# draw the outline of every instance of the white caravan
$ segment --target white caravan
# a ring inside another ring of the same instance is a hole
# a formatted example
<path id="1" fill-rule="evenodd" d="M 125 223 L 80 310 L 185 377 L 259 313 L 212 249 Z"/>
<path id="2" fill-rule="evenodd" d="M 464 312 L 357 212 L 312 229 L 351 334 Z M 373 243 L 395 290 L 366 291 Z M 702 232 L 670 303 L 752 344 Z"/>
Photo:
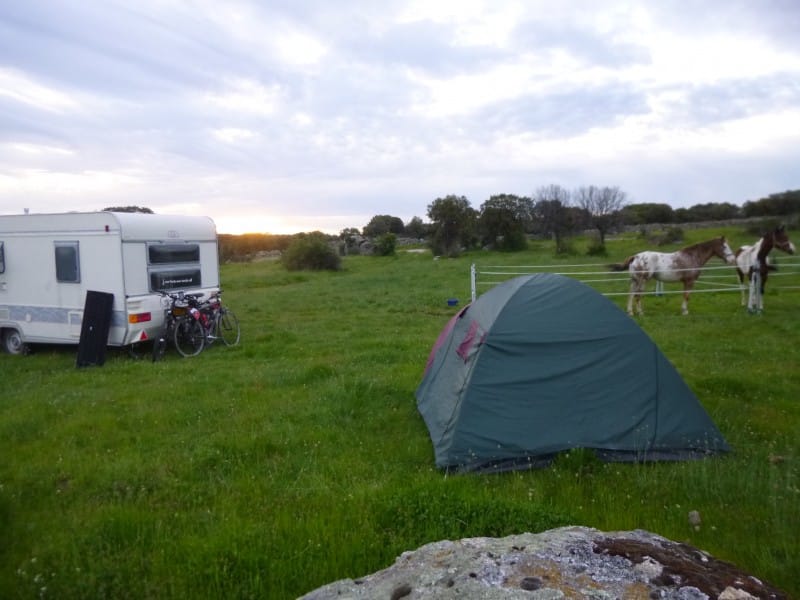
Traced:
<path id="1" fill-rule="evenodd" d="M 0 343 L 5 351 L 16 354 L 23 352 L 29 343 L 79 344 L 86 291 L 113 293 L 113 310 L 108 340 L 109 346 L 124 346 L 151 339 L 161 331 L 164 323 L 164 299 L 157 291 L 202 292 L 207 295 L 219 290 L 218 246 L 215 223 L 208 217 L 176 216 L 136 213 L 95 212 L 85 213 L 0 215 Z"/>

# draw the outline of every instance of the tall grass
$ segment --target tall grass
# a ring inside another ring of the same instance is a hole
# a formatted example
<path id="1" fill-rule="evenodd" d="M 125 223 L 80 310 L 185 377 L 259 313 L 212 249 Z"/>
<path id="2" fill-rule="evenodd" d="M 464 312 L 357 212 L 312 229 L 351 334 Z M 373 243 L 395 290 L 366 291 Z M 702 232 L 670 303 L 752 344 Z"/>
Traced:
<path id="1" fill-rule="evenodd" d="M 645 465 L 603 464 L 582 451 L 567 453 L 548 469 L 492 475 L 448 476 L 434 469 L 432 447 L 413 397 L 432 343 L 456 308 L 447 306 L 447 298 L 469 299 L 469 264 L 521 264 L 593 262 L 584 255 L 555 259 L 550 244 L 542 242 L 521 254 L 472 253 L 457 259 L 433 260 L 431 256 L 399 252 L 397 257 L 345 257 L 341 273 L 289 273 L 273 262 L 223 266 L 224 299 L 238 313 L 243 327 L 242 344 L 234 348 L 213 347 L 194 359 L 181 359 L 172 351 L 164 362 L 135 361 L 114 351 L 103 368 L 75 369 L 75 348 L 40 348 L 28 357 L 0 356 L 3 386 L 0 413 L 0 598 L 111 598 L 292 598 L 340 577 L 357 577 L 388 566 L 401 552 L 438 539 L 538 531 L 566 524 L 582 524 L 605 530 L 646 529 L 702 548 L 800 596 L 800 473 L 797 430 L 800 419 L 800 326 L 797 291 L 776 289 L 786 281 L 770 280 L 764 315 L 747 315 L 736 293 L 698 294 L 691 299 L 689 317 L 680 316 L 680 296 L 645 297 L 646 315 L 638 321 L 680 371 L 735 450 L 729 455 L 702 461 Z M 608 241 L 609 263 L 643 247 L 641 239 Z M 704 521 L 698 531 L 689 526 L 687 513 L 698 509 Z M 718 231 L 696 231 L 685 243 L 706 239 Z M 749 236 L 730 230 L 733 245 L 753 241 Z"/>

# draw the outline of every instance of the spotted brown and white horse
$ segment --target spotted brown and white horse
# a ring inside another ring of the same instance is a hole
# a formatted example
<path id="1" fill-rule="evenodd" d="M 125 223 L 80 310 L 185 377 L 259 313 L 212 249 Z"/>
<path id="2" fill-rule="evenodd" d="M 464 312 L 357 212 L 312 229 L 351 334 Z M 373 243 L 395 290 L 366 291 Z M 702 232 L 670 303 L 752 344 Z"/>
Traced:
<path id="1" fill-rule="evenodd" d="M 784 226 L 780 226 L 764 235 L 753 245 L 740 247 L 736 252 L 736 269 L 740 284 L 742 306 L 746 305 L 749 312 L 763 312 L 763 296 L 769 271 L 777 268 L 769 263 L 769 254 L 773 248 L 777 248 L 789 254 L 795 254 L 795 246 L 789 238 Z M 745 298 L 745 287 L 750 291 L 746 302 Z M 745 281 L 749 282 L 747 287 Z"/>
<path id="2" fill-rule="evenodd" d="M 696 281 L 700 276 L 702 268 L 711 257 L 717 256 L 729 264 L 734 264 L 735 256 L 724 236 L 687 246 L 672 253 L 644 251 L 629 257 L 622 263 L 609 265 L 612 271 L 629 271 L 631 278 L 630 294 L 628 299 L 627 312 L 633 316 L 634 304 L 639 315 L 643 314 L 641 299 L 647 281 L 651 279 L 664 282 L 683 282 L 683 290 L 682 314 L 688 314 L 689 295 Z"/>

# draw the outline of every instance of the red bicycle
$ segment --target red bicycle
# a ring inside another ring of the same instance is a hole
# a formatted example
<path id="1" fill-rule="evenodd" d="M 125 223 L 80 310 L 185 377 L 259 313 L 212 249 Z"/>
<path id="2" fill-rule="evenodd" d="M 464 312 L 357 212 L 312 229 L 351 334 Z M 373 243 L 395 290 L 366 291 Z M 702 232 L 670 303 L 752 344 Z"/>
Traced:
<path id="1" fill-rule="evenodd" d="M 200 303 L 198 297 L 190 301 L 190 310 L 197 310 L 197 319 L 204 329 L 206 346 L 212 344 L 219 338 L 226 346 L 234 346 L 239 343 L 241 335 L 239 321 L 234 312 L 223 305 L 221 299 L 221 290 L 211 295 L 207 300 Z"/>

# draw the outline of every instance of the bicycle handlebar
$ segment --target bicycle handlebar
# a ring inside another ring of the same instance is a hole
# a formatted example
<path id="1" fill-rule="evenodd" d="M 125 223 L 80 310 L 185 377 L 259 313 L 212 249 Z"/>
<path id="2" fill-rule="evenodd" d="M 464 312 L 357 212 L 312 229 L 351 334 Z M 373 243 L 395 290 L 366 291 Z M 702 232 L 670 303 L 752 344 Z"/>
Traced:
<path id="1" fill-rule="evenodd" d="M 211 293 L 208 298 L 201 303 L 200 299 L 206 295 L 202 292 L 198 292 L 192 293 L 180 291 L 176 293 L 173 293 L 162 290 L 154 291 L 164 298 L 171 298 L 173 306 L 177 303 L 182 303 L 188 306 L 192 306 L 200 308 L 207 306 L 214 300 L 221 302 L 221 290 Z"/>

